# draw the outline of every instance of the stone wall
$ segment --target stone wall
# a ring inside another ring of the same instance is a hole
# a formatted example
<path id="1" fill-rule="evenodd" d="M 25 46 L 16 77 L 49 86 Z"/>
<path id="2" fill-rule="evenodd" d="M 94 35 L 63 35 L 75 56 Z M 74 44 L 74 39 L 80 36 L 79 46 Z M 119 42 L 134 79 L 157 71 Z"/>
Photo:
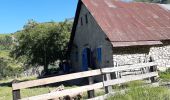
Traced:
<path id="1" fill-rule="evenodd" d="M 165 45 L 161 46 L 151 47 L 150 50 L 149 55 L 150 55 L 154 58 L 155 62 L 157 62 L 160 68 L 161 67 L 169 67 L 170 65 L 170 45 Z"/>
<path id="2" fill-rule="evenodd" d="M 114 66 L 118 66 L 132 64 L 138 63 L 147 62 L 149 61 L 149 57 L 153 57 L 153 58 L 158 64 L 158 66 L 159 68 L 164 67 L 169 67 L 170 65 L 170 46 L 168 42 L 167 42 L 162 45 L 154 46 L 149 47 L 149 46 L 130 47 L 118 48 L 113 48 L 113 58 Z"/>

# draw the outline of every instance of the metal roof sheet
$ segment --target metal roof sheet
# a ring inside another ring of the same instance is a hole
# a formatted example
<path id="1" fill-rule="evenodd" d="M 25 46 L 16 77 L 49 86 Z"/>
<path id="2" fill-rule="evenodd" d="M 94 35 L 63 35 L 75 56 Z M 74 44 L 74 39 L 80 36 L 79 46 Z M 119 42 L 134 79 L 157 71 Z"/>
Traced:
<path id="1" fill-rule="evenodd" d="M 134 2 L 126 2 L 111 0 L 82 0 L 82 1 L 87 8 L 95 19 L 101 28 L 106 34 L 111 42 L 129 42 L 146 41 L 150 41 L 169 40 L 170 38 L 170 11 L 169 11 L 165 9 L 161 6 L 157 4 L 144 3 Z"/>
<path id="2" fill-rule="evenodd" d="M 158 41 L 139 41 L 135 42 L 111 42 L 113 47 L 121 47 L 134 46 L 148 45 L 153 45 L 164 44 L 162 42 Z"/>

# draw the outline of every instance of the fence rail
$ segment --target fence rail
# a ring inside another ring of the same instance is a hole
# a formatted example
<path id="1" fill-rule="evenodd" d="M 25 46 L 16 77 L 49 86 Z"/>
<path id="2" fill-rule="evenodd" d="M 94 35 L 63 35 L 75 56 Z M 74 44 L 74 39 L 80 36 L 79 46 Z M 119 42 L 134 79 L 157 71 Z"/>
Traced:
<path id="1" fill-rule="evenodd" d="M 158 72 L 157 74 L 156 69 L 157 64 L 153 62 L 148 62 L 150 63 L 142 63 L 138 64 L 121 66 L 117 67 L 104 68 L 100 69 L 87 71 L 64 75 L 47 78 L 30 81 L 23 82 L 19 83 L 16 83 L 12 84 L 13 94 L 13 100 L 19 100 L 17 99 L 25 100 L 45 100 L 52 99 L 65 96 L 83 92 L 91 91 L 97 89 L 105 87 L 106 94 L 107 93 L 108 93 L 112 91 L 112 90 L 111 86 L 114 85 L 132 81 L 145 79 L 146 78 L 150 78 L 154 83 L 154 77 L 158 76 Z M 90 85 L 87 85 L 70 89 L 62 90 L 63 91 L 58 91 L 51 93 L 44 94 L 36 96 L 30 97 L 25 98 L 21 99 L 20 93 L 20 89 L 28 88 L 33 87 L 49 84 L 59 82 L 76 79 L 88 77 L 93 78 L 91 77 L 96 76 L 99 75 L 104 75 L 106 76 L 106 80 L 102 80 L 104 81 L 102 82 L 91 84 L 94 82 L 89 82 Z M 143 68 L 149 68 L 150 70 L 150 72 L 137 75 L 124 76 L 124 77 L 116 79 L 111 79 L 110 77 L 110 73 L 115 72 L 117 72 L 127 70 L 140 69 Z M 94 95 L 89 96 L 92 97 L 94 97 Z M 89 93 L 93 93 L 95 92 L 91 92 Z"/>
<path id="2" fill-rule="evenodd" d="M 58 76 L 47 78 L 35 80 L 29 81 L 13 84 L 12 85 L 13 90 L 23 89 L 25 88 L 34 87 L 38 86 L 45 85 L 49 84 L 54 83 L 65 81 L 75 79 L 87 77 L 99 75 L 101 74 L 101 72 L 98 68 L 98 70 L 95 70 L 82 72 L 70 74 Z"/>

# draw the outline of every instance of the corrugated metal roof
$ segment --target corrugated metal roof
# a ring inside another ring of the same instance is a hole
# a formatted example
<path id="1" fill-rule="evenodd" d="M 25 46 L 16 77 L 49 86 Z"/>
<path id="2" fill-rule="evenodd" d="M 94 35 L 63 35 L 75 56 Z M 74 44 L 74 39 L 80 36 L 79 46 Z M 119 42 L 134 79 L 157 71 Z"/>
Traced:
<path id="1" fill-rule="evenodd" d="M 139 41 L 135 42 L 111 42 L 113 47 L 121 47 L 134 46 L 148 45 L 153 45 L 164 44 L 162 42 L 158 41 Z"/>
<path id="2" fill-rule="evenodd" d="M 170 11 L 164 9 L 164 8 L 157 4 L 155 4 L 134 2 L 127 3 L 129 2 L 124 2 L 112 0 L 81 0 L 93 16 L 101 28 L 106 34 L 111 42 L 127 42 L 148 41 L 170 40 Z"/>

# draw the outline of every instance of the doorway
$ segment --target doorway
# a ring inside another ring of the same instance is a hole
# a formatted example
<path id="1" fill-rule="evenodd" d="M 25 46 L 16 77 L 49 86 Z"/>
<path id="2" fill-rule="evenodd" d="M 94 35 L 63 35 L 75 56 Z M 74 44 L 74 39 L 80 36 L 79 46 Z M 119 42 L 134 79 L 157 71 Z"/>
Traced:
<path id="1" fill-rule="evenodd" d="M 91 49 L 89 48 L 84 48 L 82 52 L 82 71 L 87 71 L 88 69 L 91 65 Z"/>

